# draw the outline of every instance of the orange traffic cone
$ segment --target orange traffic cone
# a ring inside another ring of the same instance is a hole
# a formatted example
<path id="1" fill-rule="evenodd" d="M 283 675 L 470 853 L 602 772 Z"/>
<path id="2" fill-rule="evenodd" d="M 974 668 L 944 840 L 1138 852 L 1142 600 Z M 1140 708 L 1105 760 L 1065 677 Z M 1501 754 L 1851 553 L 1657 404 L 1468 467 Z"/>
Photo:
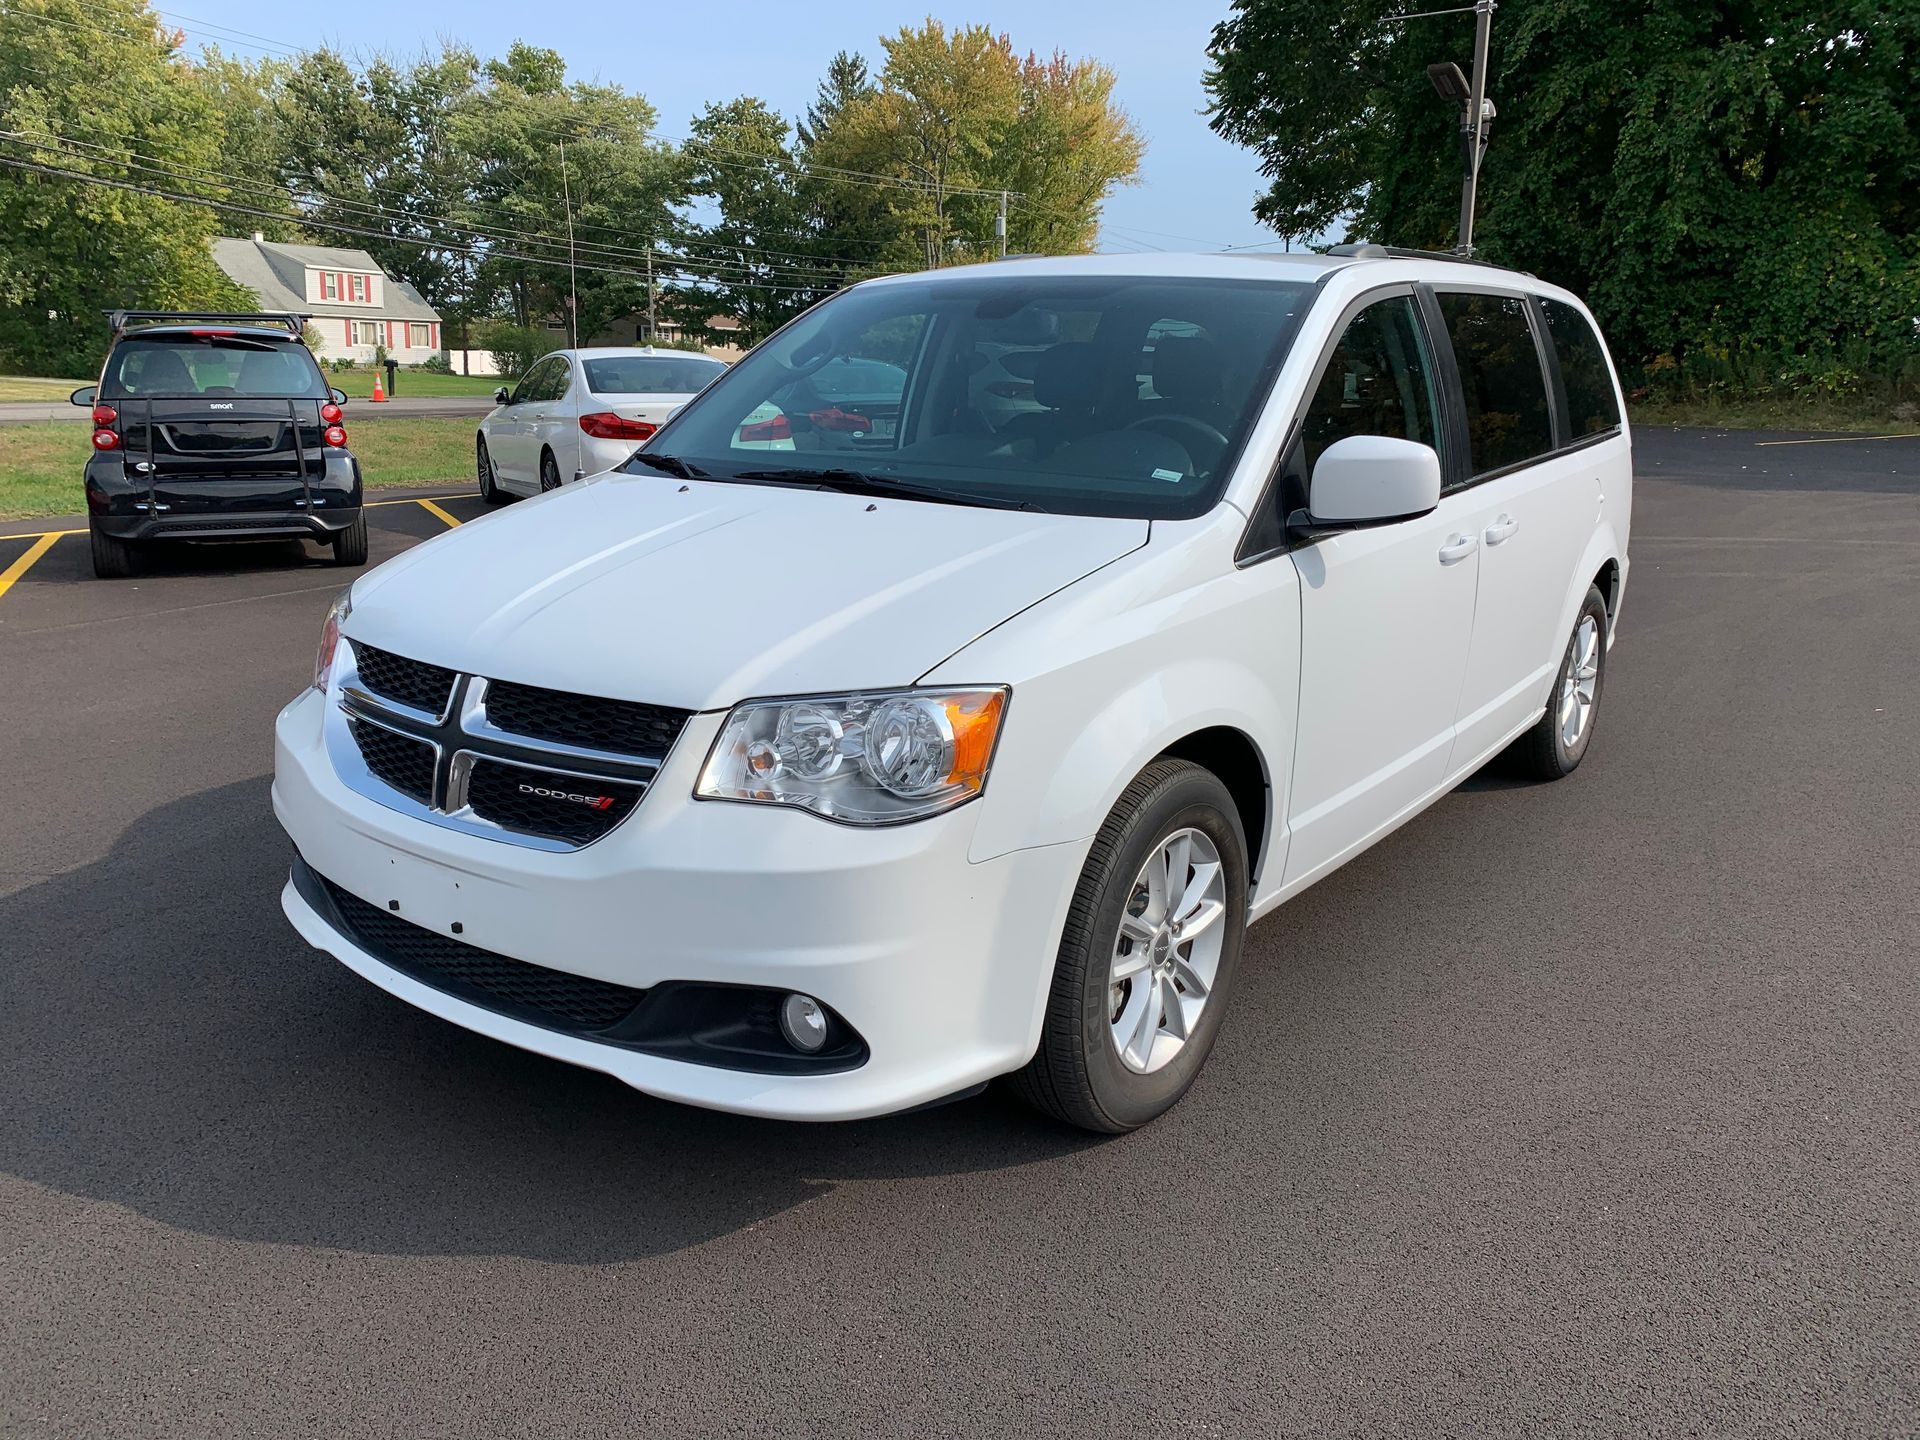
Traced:
<path id="1" fill-rule="evenodd" d="M 371 396 L 371 403 L 385 403 L 387 397 L 380 374 L 377 370 Z"/>

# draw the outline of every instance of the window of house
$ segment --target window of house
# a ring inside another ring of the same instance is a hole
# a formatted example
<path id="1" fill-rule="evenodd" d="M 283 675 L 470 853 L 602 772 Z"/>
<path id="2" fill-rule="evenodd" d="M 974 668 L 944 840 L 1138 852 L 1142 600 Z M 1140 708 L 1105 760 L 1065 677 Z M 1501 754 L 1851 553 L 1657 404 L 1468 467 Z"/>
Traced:
<path id="1" fill-rule="evenodd" d="M 353 302 L 365 302 L 368 298 L 368 277 L 360 273 L 349 276 L 350 296 Z"/>
<path id="2" fill-rule="evenodd" d="M 337 300 L 339 296 L 339 276 L 333 272 L 322 272 L 320 276 L 322 299 Z"/>
<path id="3" fill-rule="evenodd" d="M 1528 302 L 1520 297 L 1443 291 L 1437 297 L 1453 346 L 1468 421 L 1470 472 L 1479 475 L 1523 462 L 1552 451 L 1553 438 L 1545 375 L 1527 316 Z"/>
<path id="4" fill-rule="evenodd" d="M 431 341 L 430 325 L 423 323 L 411 323 L 407 326 L 409 347 L 424 348 L 430 345 Z"/>
<path id="5" fill-rule="evenodd" d="M 356 321 L 351 322 L 353 333 L 353 344 L 370 346 L 384 344 L 383 326 L 377 321 Z"/>
<path id="6" fill-rule="evenodd" d="M 1567 400 L 1570 437 L 1576 439 L 1618 428 L 1620 421 L 1618 402 L 1605 352 L 1593 327 L 1579 311 L 1561 301 L 1545 300 L 1543 304 L 1547 329 L 1557 353 Z"/>

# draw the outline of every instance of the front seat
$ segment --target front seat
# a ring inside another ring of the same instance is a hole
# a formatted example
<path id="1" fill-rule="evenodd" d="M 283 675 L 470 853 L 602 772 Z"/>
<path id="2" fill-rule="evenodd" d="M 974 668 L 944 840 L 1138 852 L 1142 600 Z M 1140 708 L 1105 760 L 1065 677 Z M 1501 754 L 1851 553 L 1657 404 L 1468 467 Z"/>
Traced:
<path id="1" fill-rule="evenodd" d="M 1007 420 L 999 433 L 1004 436 L 1033 445 L 1035 458 L 1043 457 L 1062 445 L 1083 438 L 1095 429 L 1094 410 L 1100 393 L 1096 346 L 1087 342 L 1059 343 L 1036 355 L 1032 397 L 1047 410 L 1016 415 Z"/>
<path id="2" fill-rule="evenodd" d="M 1231 428 L 1234 417 L 1228 414 L 1224 393 L 1224 367 L 1214 341 L 1201 336 L 1165 336 L 1155 342 L 1152 375 L 1153 390 L 1165 403 L 1157 413 L 1175 414 L 1198 420 L 1224 432 Z"/>
<path id="3" fill-rule="evenodd" d="M 140 397 L 190 397 L 198 394 L 199 390 L 182 356 L 172 348 L 146 350 L 142 355 L 131 382 L 122 374 L 122 387 L 128 395 Z"/>

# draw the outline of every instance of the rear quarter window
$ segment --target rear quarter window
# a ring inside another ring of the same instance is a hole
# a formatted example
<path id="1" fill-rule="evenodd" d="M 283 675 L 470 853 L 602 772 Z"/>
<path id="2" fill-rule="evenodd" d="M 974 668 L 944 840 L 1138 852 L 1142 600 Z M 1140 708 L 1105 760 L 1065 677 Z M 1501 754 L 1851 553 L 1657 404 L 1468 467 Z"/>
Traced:
<path id="1" fill-rule="evenodd" d="M 1570 437 L 1576 439 L 1618 428 L 1621 419 L 1609 361 L 1595 329 L 1577 309 L 1560 301 L 1543 300 L 1544 317 L 1557 355 L 1567 400 Z"/>

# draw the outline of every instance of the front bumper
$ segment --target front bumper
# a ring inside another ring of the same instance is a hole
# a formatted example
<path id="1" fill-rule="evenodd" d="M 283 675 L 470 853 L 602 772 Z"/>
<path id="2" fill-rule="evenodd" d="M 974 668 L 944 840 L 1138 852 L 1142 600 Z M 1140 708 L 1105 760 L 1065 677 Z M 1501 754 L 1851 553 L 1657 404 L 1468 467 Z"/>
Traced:
<path id="1" fill-rule="evenodd" d="M 282 906 L 303 937 L 394 995 L 443 1018 L 529 1050 L 605 1072 L 651 1095 L 741 1113 L 789 1119 L 848 1119 L 900 1110 L 943 1098 L 1023 1065 L 1035 1048 L 1055 953 L 1086 844 L 1037 847 L 974 865 L 966 859 L 979 802 L 919 824 L 869 830 L 838 826 L 795 811 L 692 800 L 693 779 L 723 716 L 696 715 L 633 816 L 587 849 L 552 854 L 425 824 L 351 791 L 335 777 L 321 735 L 325 698 L 310 690 L 283 710 L 276 729 L 275 813 L 307 864 L 345 891 L 425 927 L 514 960 L 641 990 L 676 981 L 796 990 L 821 999 L 865 1040 L 865 1063 L 836 1073 L 770 1074 L 660 1057 L 528 1023 L 458 997 L 389 966 L 328 922 L 290 881 Z"/>

